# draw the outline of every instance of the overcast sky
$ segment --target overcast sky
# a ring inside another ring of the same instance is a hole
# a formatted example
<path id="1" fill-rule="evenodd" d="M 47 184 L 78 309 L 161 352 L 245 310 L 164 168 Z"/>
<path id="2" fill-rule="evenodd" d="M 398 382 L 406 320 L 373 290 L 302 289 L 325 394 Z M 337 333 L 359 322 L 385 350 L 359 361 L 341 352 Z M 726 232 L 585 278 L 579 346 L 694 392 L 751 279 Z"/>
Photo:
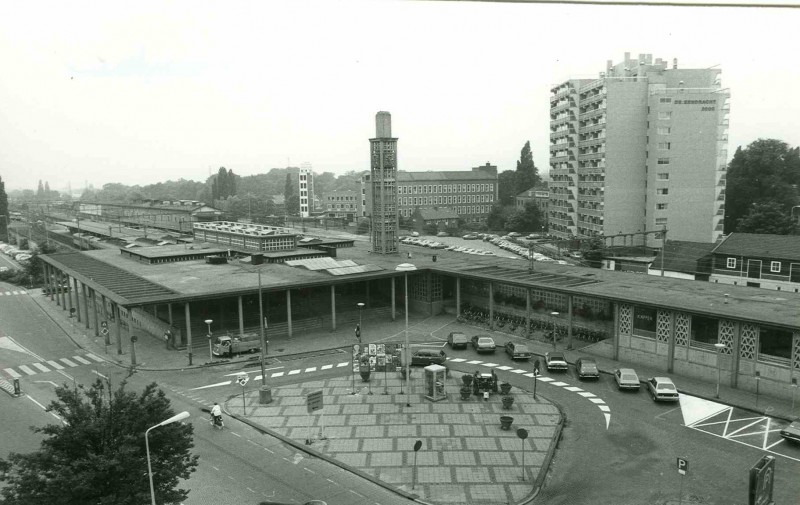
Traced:
<path id="1" fill-rule="evenodd" d="M 608 59 L 619 62 L 626 52 L 677 61 L 682 68 L 704 68 L 720 65 L 723 85 L 732 91 L 729 154 L 760 137 L 772 137 L 800 146 L 800 67 L 797 60 L 799 9 L 614 6 L 521 3 L 301 1 L 274 2 L 130 1 L 98 2 L 6 2 L 0 22 L 0 174 L 9 189 L 36 188 L 39 178 L 55 189 L 116 182 L 141 185 L 182 178 L 202 180 L 222 165 L 243 176 L 309 161 L 317 173 L 368 169 L 368 138 L 374 136 L 374 114 L 380 110 L 391 111 L 402 171 L 464 170 L 490 161 L 502 170 L 513 169 L 525 140 L 531 140 L 536 165 L 544 174 L 548 171 L 549 88 L 567 78 L 596 78 Z"/>

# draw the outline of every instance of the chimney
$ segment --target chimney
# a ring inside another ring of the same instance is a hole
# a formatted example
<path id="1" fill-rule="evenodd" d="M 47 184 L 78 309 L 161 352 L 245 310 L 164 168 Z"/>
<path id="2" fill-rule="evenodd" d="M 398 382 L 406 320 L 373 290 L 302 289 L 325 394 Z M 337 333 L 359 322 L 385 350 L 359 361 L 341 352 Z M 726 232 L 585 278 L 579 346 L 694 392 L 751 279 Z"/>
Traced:
<path id="1" fill-rule="evenodd" d="M 376 138 L 391 138 L 391 116 L 389 112 L 383 111 L 379 111 L 376 115 Z"/>
<path id="2" fill-rule="evenodd" d="M 678 67 L 678 62 L 677 58 L 673 58 L 673 69 L 677 69 Z"/>

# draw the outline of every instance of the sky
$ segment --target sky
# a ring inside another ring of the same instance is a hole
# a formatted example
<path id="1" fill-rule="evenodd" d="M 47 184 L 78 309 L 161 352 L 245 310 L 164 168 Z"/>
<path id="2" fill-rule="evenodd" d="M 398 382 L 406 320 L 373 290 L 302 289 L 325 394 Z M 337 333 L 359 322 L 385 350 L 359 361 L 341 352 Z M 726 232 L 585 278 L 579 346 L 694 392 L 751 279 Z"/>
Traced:
<path id="1" fill-rule="evenodd" d="M 143 185 L 178 179 L 204 180 L 222 166 L 244 176 L 309 162 L 315 173 L 369 170 L 369 139 L 375 135 L 375 112 L 390 111 L 401 171 L 464 170 L 490 162 L 501 170 L 514 170 L 524 143 L 530 140 L 536 165 L 543 174 L 548 171 L 550 87 L 569 78 L 597 78 L 607 61 L 647 53 L 687 68 L 721 68 L 723 86 L 731 90 L 729 154 L 759 138 L 776 138 L 800 146 L 800 65 L 794 60 L 800 9 L 773 8 L 342 0 L 310 1 L 35 1 L 4 3 L 0 24 L 0 174 L 8 189 L 36 189 L 39 179 L 60 190 L 115 183 Z"/>

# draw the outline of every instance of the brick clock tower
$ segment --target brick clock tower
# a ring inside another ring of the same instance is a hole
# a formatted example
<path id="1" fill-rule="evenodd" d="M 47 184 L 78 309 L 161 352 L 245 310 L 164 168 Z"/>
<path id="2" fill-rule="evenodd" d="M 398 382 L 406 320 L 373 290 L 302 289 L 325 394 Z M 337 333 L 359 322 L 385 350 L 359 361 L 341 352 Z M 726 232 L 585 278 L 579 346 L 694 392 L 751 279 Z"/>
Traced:
<path id="1" fill-rule="evenodd" d="M 397 198 L 397 138 L 393 138 L 391 134 L 391 116 L 389 112 L 380 111 L 376 115 L 376 138 L 370 139 L 371 163 L 370 180 L 371 188 L 371 252 L 383 254 L 393 254 L 398 252 L 398 232 L 399 228 Z"/>

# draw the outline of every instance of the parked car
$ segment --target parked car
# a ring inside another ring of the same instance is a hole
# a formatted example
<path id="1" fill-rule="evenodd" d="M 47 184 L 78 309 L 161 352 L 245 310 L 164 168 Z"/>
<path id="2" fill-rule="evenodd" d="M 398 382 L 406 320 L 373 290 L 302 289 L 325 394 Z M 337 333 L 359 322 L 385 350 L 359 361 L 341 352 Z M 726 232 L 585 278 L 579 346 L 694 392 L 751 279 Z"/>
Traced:
<path id="1" fill-rule="evenodd" d="M 639 390 L 641 385 L 639 378 L 634 369 L 628 368 L 623 368 L 614 370 L 614 376 L 619 390 Z"/>
<path id="2" fill-rule="evenodd" d="M 569 255 L 570 257 L 576 259 L 581 259 L 582 257 L 582 253 L 579 251 L 573 251 L 569 253 Z"/>
<path id="3" fill-rule="evenodd" d="M 582 357 L 577 360 L 575 364 L 577 372 L 579 379 L 599 379 L 600 376 L 596 361 L 594 359 Z"/>
<path id="4" fill-rule="evenodd" d="M 568 371 L 568 365 L 564 354 L 561 352 L 552 351 L 554 352 L 547 352 L 545 355 L 546 366 L 548 371 Z"/>
<path id="5" fill-rule="evenodd" d="M 780 435 L 784 438 L 791 441 L 795 442 L 800 443 L 800 420 L 796 420 L 792 422 L 786 427 L 780 430 Z"/>
<path id="6" fill-rule="evenodd" d="M 448 336 L 448 343 L 452 350 L 458 348 L 466 349 L 469 339 L 466 334 L 459 332 L 451 332 Z"/>
<path id="7" fill-rule="evenodd" d="M 465 240 L 475 240 L 479 238 L 480 237 L 476 234 L 467 234 L 461 237 Z"/>
<path id="8" fill-rule="evenodd" d="M 647 380 L 647 386 L 651 396 L 654 401 L 679 401 L 679 395 L 676 388 L 671 379 L 664 377 L 653 377 Z"/>
<path id="9" fill-rule="evenodd" d="M 432 364 L 443 365 L 446 360 L 446 353 L 439 349 L 418 349 L 412 353 L 411 365 L 416 365 L 427 366 Z"/>
<path id="10" fill-rule="evenodd" d="M 0 272 L 5 272 L 9 270 L 9 268 L 4 266 L 3 266 L 1 267 L 0 268 Z"/>
<path id="11" fill-rule="evenodd" d="M 494 340 L 490 336 L 486 335 L 476 335 L 472 337 L 471 342 L 474 350 L 479 353 L 486 352 L 495 353 L 496 347 Z"/>
<path id="12" fill-rule="evenodd" d="M 441 231 L 439 232 L 438 232 L 436 236 L 439 237 L 447 237 L 450 235 L 447 232 Z"/>
<path id="13" fill-rule="evenodd" d="M 508 355 L 513 359 L 520 359 L 527 360 L 532 357 L 532 352 L 528 349 L 526 345 L 513 342 L 507 342 L 505 345 L 505 350 Z"/>

